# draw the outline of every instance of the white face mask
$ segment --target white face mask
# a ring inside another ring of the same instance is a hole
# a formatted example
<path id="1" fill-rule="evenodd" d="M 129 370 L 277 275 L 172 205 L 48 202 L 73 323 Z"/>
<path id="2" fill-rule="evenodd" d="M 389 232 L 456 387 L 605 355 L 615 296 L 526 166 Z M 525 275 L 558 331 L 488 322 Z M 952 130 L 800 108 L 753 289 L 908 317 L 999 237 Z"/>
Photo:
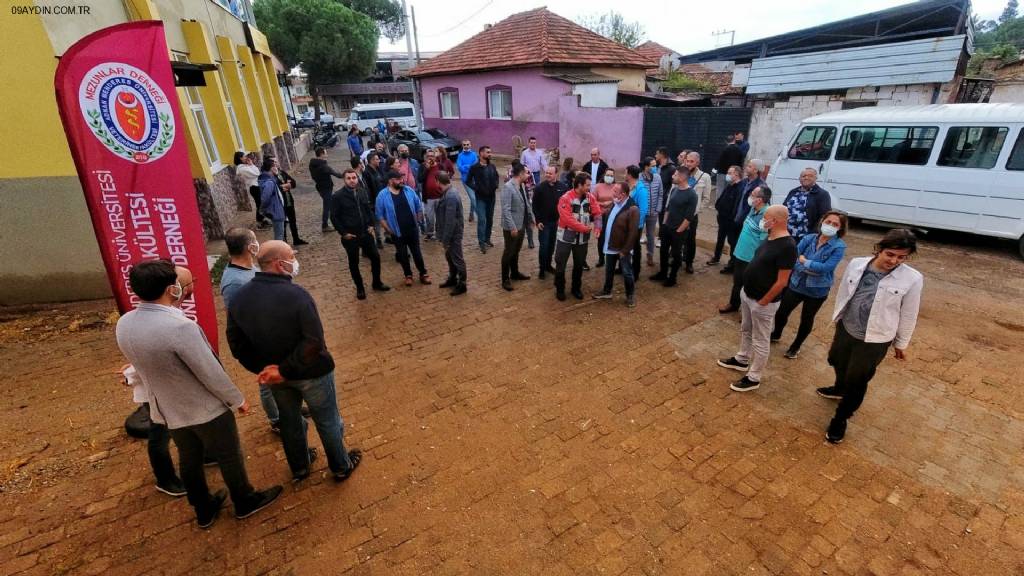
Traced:
<path id="1" fill-rule="evenodd" d="M 821 234 L 827 237 L 832 237 L 836 235 L 838 231 L 837 227 L 827 224 L 821 224 Z"/>
<path id="2" fill-rule="evenodd" d="M 606 176 L 608 175 L 604 176 L 604 182 L 609 185 L 614 183 L 615 181 L 613 176 Z"/>
<path id="3" fill-rule="evenodd" d="M 767 224 L 766 220 L 762 219 L 759 223 L 759 226 L 762 231 L 768 231 L 772 228 Z"/>
<path id="4" fill-rule="evenodd" d="M 289 274 L 292 278 L 297 277 L 299 274 L 300 267 L 297 259 L 292 259 L 294 260 L 284 262 L 288 263 L 291 270 Z"/>
<path id="5" fill-rule="evenodd" d="M 748 197 L 747 199 L 747 203 L 749 207 L 753 207 L 755 203 L 755 199 L 752 197 Z"/>
<path id="6" fill-rule="evenodd" d="M 176 281 L 174 286 L 176 293 L 172 290 L 171 295 L 175 302 L 180 301 L 183 295 L 183 289 L 180 282 Z"/>
<path id="7" fill-rule="evenodd" d="M 725 177 L 725 181 L 728 183 L 732 183 L 734 179 L 733 178 L 731 174 L 726 174 Z"/>

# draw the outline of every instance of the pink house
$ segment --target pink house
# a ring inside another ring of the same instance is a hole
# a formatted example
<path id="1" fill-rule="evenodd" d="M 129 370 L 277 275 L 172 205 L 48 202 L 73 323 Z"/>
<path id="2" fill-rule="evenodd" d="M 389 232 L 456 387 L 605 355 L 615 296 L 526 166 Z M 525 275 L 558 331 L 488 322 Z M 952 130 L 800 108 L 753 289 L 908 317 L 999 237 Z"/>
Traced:
<path id="1" fill-rule="evenodd" d="M 644 91 L 646 69 L 653 65 L 647 58 L 543 8 L 515 14 L 414 69 L 411 75 L 419 82 L 425 125 L 445 130 L 457 138 L 470 138 L 476 146 L 488 144 L 497 154 L 513 154 L 516 136 L 524 145 L 528 137 L 536 136 L 542 148 L 559 148 L 562 156 L 572 155 L 579 161 L 587 161 L 590 147 L 601 147 L 604 158 L 615 166 L 625 166 L 612 161 L 636 162 L 642 134 L 642 110 L 638 108 L 616 108 L 618 91 Z M 627 134 L 598 130 L 605 122 L 629 129 Z"/>

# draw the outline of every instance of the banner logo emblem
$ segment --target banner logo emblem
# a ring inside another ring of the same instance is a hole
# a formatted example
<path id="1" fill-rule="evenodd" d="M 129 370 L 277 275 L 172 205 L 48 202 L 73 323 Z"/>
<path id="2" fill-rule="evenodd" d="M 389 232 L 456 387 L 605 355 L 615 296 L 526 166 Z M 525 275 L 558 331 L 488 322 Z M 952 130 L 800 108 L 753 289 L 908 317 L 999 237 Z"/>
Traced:
<path id="1" fill-rule="evenodd" d="M 79 88 L 79 100 L 84 118 L 95 137 L 110 151 L 123 159 L 140 164 L 151 162 L 159 158 L 169 150 L 174 140 L 174 126 L 172 109 L 162 89 L 141 70 L 128 64 L 111 62 L 96 66 L 85 75 Z"/>

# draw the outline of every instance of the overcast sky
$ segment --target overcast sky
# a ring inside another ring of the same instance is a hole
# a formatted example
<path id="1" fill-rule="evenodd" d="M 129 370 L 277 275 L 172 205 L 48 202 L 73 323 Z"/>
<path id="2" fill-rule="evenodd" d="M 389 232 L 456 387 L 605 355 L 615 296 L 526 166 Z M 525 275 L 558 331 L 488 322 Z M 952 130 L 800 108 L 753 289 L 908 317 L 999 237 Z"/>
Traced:
<path id="1" fill-rule="evenodd" d="M 456 3 L 449 0 L 406 0 L 414 7 L 421 51 L 445 51 L 483 30 L 484 24 L 497 22 L 515 13 L 543 6 L 560 15 L 574 21 L 583 14 L 602 14 L 612 10 L 621 12 L 626 20 L 640 22 L 645 28 L 645 37 L 683 54 L 712 49 L 716 47 L 716 39 L 711 33 L 719 30 L 735 30 L 735 44 L 855 16 L 907 3 L 903 0 L 773 0 L 769 1 L 733 0 L 701 2 L 686 12 L 679 9 L 680 1 L 648 0 L 634 4 L 617 0 L 462 0 Z M 1004 7 L 1007 0 L 973 0 L 973 9 L 982 19 L 996 19 Z M 406 51 L 406 42 L 404 38 L 393 44 L 382 38 L 379 51 Z M 725 35 L 717 40 L 727 46 L 729 38 Z"/>

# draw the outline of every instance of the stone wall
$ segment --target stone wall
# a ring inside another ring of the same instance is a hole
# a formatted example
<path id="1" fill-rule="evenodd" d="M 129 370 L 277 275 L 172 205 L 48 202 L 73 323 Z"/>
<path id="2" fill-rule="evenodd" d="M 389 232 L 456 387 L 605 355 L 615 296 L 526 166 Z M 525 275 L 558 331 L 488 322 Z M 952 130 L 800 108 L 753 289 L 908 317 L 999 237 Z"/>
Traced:
<path id="1" fill-rule="evenodd" d="M 223 188 L 218 192 L 204 179 L 194 177 L 193 181 L 204 234 L 204 241 L 223 237 L 222 219 L 217 209 L 217 203 L 215 196 L 223 193 Z M 223 170 L 213 177 L 216 183 L 218 176 L 226 171 Z"/>
<path id="2" fill-rule="evenodd" d="M 903 85 L 855 88 L 848 89 L 845 94 L 794 95 L 778 100 L 762 101 L 756 104 L 748 137 L 751 147 L 749 158 L 759 158 L 768 163 L 773 163 L 795 134 L 800 124 L 804 119 L 827 112 L 841 110 L 844 102 L 874 102 L 876 106 L 903 106 L 932 104 L 935 88 L 939 86 L 939 93 L 934 103 L 946 103 L 954 100 L 959 78 L 942 85 L 933 84 Z"/>

